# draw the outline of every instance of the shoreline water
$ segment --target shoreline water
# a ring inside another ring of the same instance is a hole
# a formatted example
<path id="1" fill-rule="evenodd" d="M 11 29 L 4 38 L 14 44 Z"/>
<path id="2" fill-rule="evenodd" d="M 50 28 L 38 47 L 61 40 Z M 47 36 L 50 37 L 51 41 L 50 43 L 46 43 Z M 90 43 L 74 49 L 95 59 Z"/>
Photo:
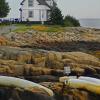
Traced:
<path id="1" fill-rule="evenodd" d="M 79 19 L 79 21 L 82 27 L 89 28 L 93 28 L 100 29 L 100 19 Z"/>

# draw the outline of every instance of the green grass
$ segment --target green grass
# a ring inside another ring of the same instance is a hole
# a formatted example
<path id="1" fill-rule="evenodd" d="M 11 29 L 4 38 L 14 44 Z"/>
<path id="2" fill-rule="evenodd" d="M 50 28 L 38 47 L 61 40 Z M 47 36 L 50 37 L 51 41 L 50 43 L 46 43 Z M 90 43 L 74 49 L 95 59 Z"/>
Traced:
<path id="1" fill-rule="evenodd" d="M 4 24 L 0 23 L 0 27 L 8 26 L 10 24 Z"/>
<path id="2" fill-rule="evenodd" d="M 65 31 L 64 27 L 60 26 L 47 26 L 49 27 L 47 31 L 46 29 L 46 32 L 64 32 Z"/>
<path id="3" fill-rule="evenodd" d="M 41 30 L 37 29 L 39 28 L 35 29 L 35 31 L 46 32 L 64 32 L 65 31 L 64 27 L 56 25 L 41 25 L 37 24 L 31 25 L 27 26 L 29 25 L 20 24 L 17 24 L 18 27 L 20 27 L 13 31 L 15 32 L 22 33 L 26 32 L 30 30 L 34 30 L 34 26 L 37 27 L 42 28 L 43 27 L 48 27 L 43 29 L 44 30 Z"/>
<path id="4" fill-rule="evenodd" d="M 31 28 L 30 26 L 23 25 L 21 24 L 17 25 L 19 24 L 15 25 L 19 27 L 15 30 L 12 32 L 20 32 L 18 33 L 22 32 L 22 33 L 27 31 L 32 29 Z"/>

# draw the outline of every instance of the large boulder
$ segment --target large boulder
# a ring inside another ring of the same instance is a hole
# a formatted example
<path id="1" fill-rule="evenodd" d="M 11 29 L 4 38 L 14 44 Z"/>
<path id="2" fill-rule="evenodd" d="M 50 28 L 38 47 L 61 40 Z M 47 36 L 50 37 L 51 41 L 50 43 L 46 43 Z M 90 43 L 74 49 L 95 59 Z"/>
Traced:
<path id="1" fill-rule="evenodd" d="M 32 50 L 28 48 L 29 49 L 18 48 L 13 47 L 1 46 L 0 49 L 0 59 L 4 61 L 0 63 L 3 65 L 9 66 L 15 73 L 14 69 L 19 69 L 19 73 L 21 70 L 21 75 L 23 75 L 24 69 L 26 65 L 32 65 L 30 69 L 30 72 L 28 70 L 27 73 L 28 74 L 31 72 L 32 75 L 41 75 L 45 74 L 46 75 L 50 74 L 51 76 L 51 71 L 49 70 L 53 69 L 52 73 L 58 76 L 58 74 L 59 72 L 53 71 L 55 70 L 63 70 L 65 66 L 70 66 L 71 68 L 71 74 L 75 75 L 79 74 L 80 75 L 96 75 L 100 73 L 100 62 L 99 58 L 98 58 L 93 55 L 81 52 L 62 52 L 50 51 L 46 51 L 34 49 Z M 62 72 L 59 74 L 62 75 Z M 17 71 L 16 73 L 18 73 Z M 47 68 L 49 69 L 46 69 Z"/>
<path id="2" fill-rule="evenodd" d="M 0 36 L 0 46 L 4 46 L 7 45 L 8 42 L 6 38 L 2 36 Z"/>
<path id="3" fill-rule="evenodd" d="M 47 75 L 49 75 L 58 76 L 56 77 L 61 76 L 63 75 L 63 70 L 60 70 L 47 68 L 43 67 L 45 68 L 41 67 L 35 67 L 31 66 L 30 68 L 29 66 L 26 68 L 26 72 L 28 67 L 29 73 L 29 75 L 34 76 Z"/>
<path id="4" fill-rule="evenodd" d="M 63 59 L 71 59 L 72 61 L 73 62 L 81 64 L 85 64 L 89 65 L 100 66 L 100 64 L 99 59 L 92 55 L 86 53 L 80 52 L 67 52 L 63 53 L 62 57 L 63 55 Z"/>

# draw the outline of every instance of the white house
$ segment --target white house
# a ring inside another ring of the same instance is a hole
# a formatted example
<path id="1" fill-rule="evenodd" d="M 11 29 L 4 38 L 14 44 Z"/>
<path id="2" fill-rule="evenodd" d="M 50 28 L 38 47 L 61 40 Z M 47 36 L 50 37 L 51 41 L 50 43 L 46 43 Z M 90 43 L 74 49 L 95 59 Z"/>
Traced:
<path id="1" fill-rule="evenodd" d="M 50 13 L 51 9 L 56 6 L 56 0 L 23 0 L 21 3 L 21 7 L 20 12 L 21 20 L 23 21 L 27 21 L 27 20 L 35 22 L 43 22 L 48 21 L 48 20 Z"/>

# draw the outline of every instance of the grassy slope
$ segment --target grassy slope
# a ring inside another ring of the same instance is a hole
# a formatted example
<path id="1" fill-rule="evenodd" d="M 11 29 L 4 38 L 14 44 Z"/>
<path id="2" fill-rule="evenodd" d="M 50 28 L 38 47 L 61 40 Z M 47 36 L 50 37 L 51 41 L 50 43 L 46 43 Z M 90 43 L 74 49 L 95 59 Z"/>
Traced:
<path id="1" fill-rule="evenodd" d="M 13 32 L 25 32 L 31 29 L 32 30 L 44 32 L 61 32 L 65 31 L 64 28 L 65 27 L 54 25 L 55 26 L 47 25 L 36 25 L 38 24 L 31 25 L 27 25 L 21 24 L 23 25 L 19 24 L 21 25 L 18 24 L 19 28 Z"/>

